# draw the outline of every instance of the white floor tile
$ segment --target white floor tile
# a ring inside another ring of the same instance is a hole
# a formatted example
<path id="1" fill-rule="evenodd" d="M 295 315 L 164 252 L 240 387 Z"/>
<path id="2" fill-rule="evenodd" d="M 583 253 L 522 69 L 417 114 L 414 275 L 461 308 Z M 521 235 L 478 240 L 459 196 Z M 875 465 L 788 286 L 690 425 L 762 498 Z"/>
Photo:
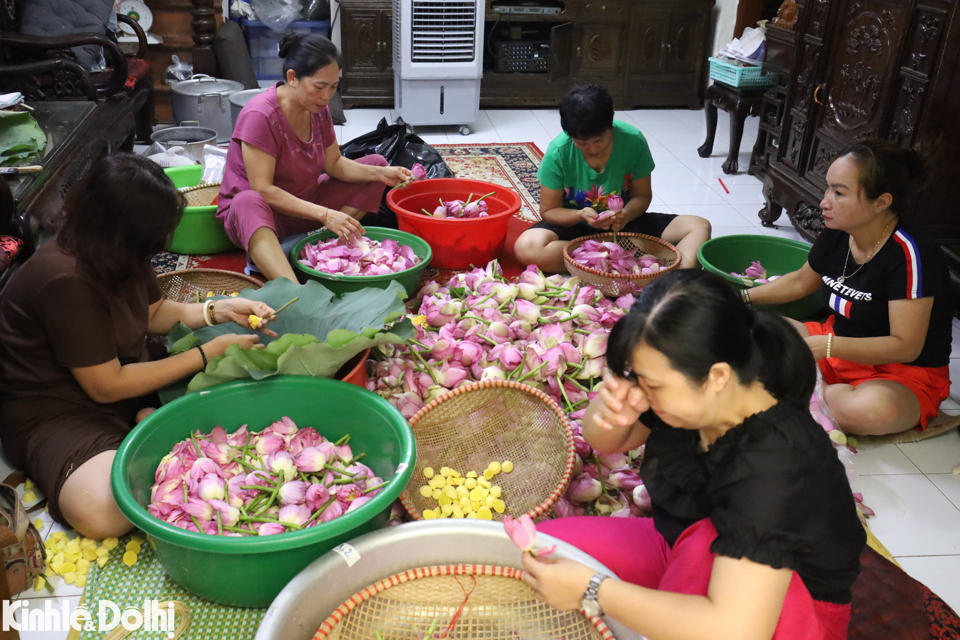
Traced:
<path id="1" fill-rule="evenodd" d="M 955 475 L 950 472 L 945 474 L 928 474 L 928 477 L 955 506 L 960 510 L 960 475 Z M 960 459 L 957 463 L 960 464 Z"/>
<path id="2" fill-rule="evenodd" d="M 651 148 L 651 153 L 654 160 L 655 166 L 653 177 L 654 181 L 656 179 L 657 171 L 662 168 L 685 167 L 686 165 L 679 159 L 663 147 L 656 149 Z"/>
<path id="3" fill-rule="evenodd" d="M 721 177 L 714 179 L 707 178 L 704 182 L 727 203 L 733 205 L 752 205 L 759 209 L 764 203 L 764 198 L 762 192 L 762 183 L 754 181 L 747 183 L 732 183 Z"/>
<path id="4" fill-rule="evenodd" d="M 951 358 L 949 364 L 949 368 L 951 384 L 951 391 L 950 396 L 956 400 L 960 401 L 960 359 Z"/>
<path id="5" fill-rule="evenodd" d="M 700 185 L 701 181 L 698 176 L 685 166 L 679 167 L 656 167 L 651 177 L 651 182 L 652 186 L 655 191 L 661 186 L 694 185 Z"/>
<path id="6" fill-rule="evenodd" d="M 702 183 L 691 185 L 662 185 L 656 188 L 657 192 L 666 204 L 671 205 L 721 205 L 728 206 L 721 197 Z"/>
<path id="7" fill-rule="evenodd" d="M 799 241 L 810 244 L 791 225 L 785 224 L 778 224 L 773 227 L 760 226 L 761 231 L 766 235 L 786 238 Z"/>
<path id="8" fill-rule="evenodd" d="M 502 142 L 488 115 L 489 111 L 481 111 L 476 121 L 470 124 L 471 133 L 466 136 L 461 136 L 455 128 L 448 131 L 448 136 L 450 144 L 473 144 L 496 143 Z"/>
<path id="9" fill-rule="evenodd" d="M 446 144 L 450 142 L 450 136 L 446 127 L 440 126 L 421 126 L 415 128 L 415 134 L 421 138 L 428 144 Z"/>
<path id="10" fill-rule="evenodd" d="M 920 442 L 897 445 L 923 473 L 932 474 L 950 473 L 953 467 L 960 462 L 960 435 L 955 429 L 941 435 Z M 957 536 L 960 538 L 960 531 Z"/>
<path id="11" fill-rule="evenodd" d="M 729 205 L 719 204 L 706 205 L 700 204 L 675 204 L 664 198 L 666 204 L 672 208 L 675 213 L 682 215 L 696 215 L 707 219 L 714 227 L 752 227 L 751 223 Z"/>
<path id="12" fill-rule="evenodd" d="M 952 325 L 952 357 L 960 357 L 960 323 L 959 325 L 956 319 L 955 319 Z"/>
<path id="13" fill-rule="evenodd" d="M 926 586 L 956 611 L 960 611 L 960 555 L 951 555 L 949 556 L 907 557 L 900 557 L 896 559 L 906 573 Z"/>
<path id="14" fill-rule="evenodd" d="M 949 555 L 960 554 L 960 512 L 926 476 L 916 475 L 877 475 L 860 477 L 858 485 L 865 501 L 877 514 L 869 519 L 870 529 L 894 556 Z"/>
<path id="15" fill-rule="evenodd" d="M 759 230 L 755 227 L 751 226 L 722 226 L 712 225 L 711 237 L 715 238 L 718 237 L 730 235 L 756 235 L 760 234 Z"/>
<path id="16" fill-rule="evenodd" d="M 536 109 L 531 111 L 551 138 L 558 136 L 562 131 L 559 113 L 556 109 Z"/>
<path id="17" fill-rule="evenodd" d="M 26 600 L 15 613 L 14 617 L 17 622 L 28 626 L 29 630 L 19 630 L 20 640 L 65 640 L 69 633 L 69 620 L 63 620 L 63 604 L 66 603 L 67 616 L 81 604 L 79 595 L 74 597 L 62 598 L 46 598 Z M 55 611 L 57 615 L 51 615 L 49 621 L 44 620 L 44 616 L 34 612 L 45 612 L 48 601 L 51 610 Z M 54 621 L 63 625 L 54 631 Z"/>
<path id="18" fill-rule="evenodd" d="M 857 447 L 857 452 L 855 459 L 858 474 L 862 476 L 901 474 L 917 474 L 922 473 L 911 460 L 894 444 L 865 444 Z"/>
<path id="19" fill-rule="evenodd" d="M 530 110 L 487 110 L 486 113 L 502 142 L 506 143 L 515 142 L 527 142 L 537 138 L 551 137 L 534 113 Z"/>

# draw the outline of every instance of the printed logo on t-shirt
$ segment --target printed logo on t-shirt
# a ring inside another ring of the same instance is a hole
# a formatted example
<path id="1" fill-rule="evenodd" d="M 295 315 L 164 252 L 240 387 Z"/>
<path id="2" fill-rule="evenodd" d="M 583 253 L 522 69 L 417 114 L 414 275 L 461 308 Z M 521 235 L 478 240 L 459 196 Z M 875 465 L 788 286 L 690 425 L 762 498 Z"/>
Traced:
<path id="1" fill-rule="evenodd" d="M 872 293 L 857 290 L 850 287 L 829 276 L 823 275 L 822 280 L 831 290 L 852 300 L 870 302 L 873 298 Z"/>
<path id="2" fill-rule="evenodd" d="M 608 210 L 607 203 L 610 196 L 620 196 L 621 194 L 615 191 L 607 193 L 602 185 L 592 185 L 590 190 L 576 189 L 568 186 L 565 190 L 565 198 L 571 207 L 582 209 L 589 206 L 599 213 Z"/>
<path id="3" fill-rule="evenodd" d="M 851 301 L 845 299 L 831 292 L 829 299 L 829 305 L 834 311 L 849 319 L 852 305 Z"/>

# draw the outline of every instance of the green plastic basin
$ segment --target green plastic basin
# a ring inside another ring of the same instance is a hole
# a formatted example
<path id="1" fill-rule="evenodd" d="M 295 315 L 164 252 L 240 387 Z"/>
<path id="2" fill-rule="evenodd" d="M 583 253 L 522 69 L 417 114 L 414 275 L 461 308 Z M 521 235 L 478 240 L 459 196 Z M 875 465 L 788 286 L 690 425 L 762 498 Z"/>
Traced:
<path id="1" fill-rule="evenodd" d="M 729 274 L 731 272 L 742 273 L 754 260 L 759 260 L 769 275 L 783 275 L 799 269 L 805 264 L 811 245 L 800 241 L 776 237 L 756 235 L 729 235 L 712 239 L 703 244 L 698 251 L 698 258 L 704 269 L 721 276 L 737 290 L 750 288 L 740 279 Z M 785 316 L 801 321 L 809 318 L 821 308 L 822 302 L 818 293 L 814 293 L 796 301 L 779 305 L 771 305 L 767 307 Z"/>
<path id="2" fill-rule="evenodd" d="M 324 273 L 300 263 L 302 249 L 309 243 L 315 244 L 336 237 L 334 232 L 326 230 L 308 236 L 296 244 L 290 251 L 289 258 L 301 282 L 311 279 L 319 282 L 338 295 L 372 287 L 384 289 L 393 281 L 399 282 L 405 289 L 408 298 L 415 296 L 420 287 L 421 272 L 429 265 L 433 255 L 430 245 L 420 237 L 401 231 L 377 227 L 365 227 L 365 234 L 368 238 L 379 241 L 390 239 L 397 241 L 401 246 L 406 245 L 411 246 L 415 254 L 421 261 L 413 267 L 404 271 L 392 274 L 377 276 L 354 276 Z"/>
<path id="3" fill-rule="evenodd" d="M 162 407 L 136 426 L 121 444 L 112 469 L 111 483 L 119 509 L 133 524 L 145 532 L 168 576 L 195 594 L 228 606 L 266 607 L 293 577 L 309 564 L 338 545 L 386 525 L 391 505 L 410 481 L 416 457 L 415 444 L 408 422 L 386 400 L 364 389 L 336 380 L 294 376 L 282 376 L 259 381 L 244 381 L 222 385 L 177 399 Z M 312 426 L 331 441 L 349 433 L 352 450 L 367 453 L 364 462 L 389 483 L 370 502 L 328 523 L 299 531 L 263 537 L 221 537 L 185 531 L 156 519 L 146 511 L 157 467 L 163 456 L 195 429 L 208 434 L 218 424 L 231 433 L 244 424 L 256 432 L 287 415 L 300 427 Z"/>
<path id="4" fill-rule="evenodd" d="M 166 250 L 176 253 L 191 255 L 207 255 L 231 251 L 237 248 L 228 238 L 221 221 L 216 217 L 217 205 L 186 207 L 180 221 Z M 164 170 L 177 188 L 189 187 L 198 185 L 202 177 L 203 165 L 190 165 L 188 166 L 168 168 Z"/>

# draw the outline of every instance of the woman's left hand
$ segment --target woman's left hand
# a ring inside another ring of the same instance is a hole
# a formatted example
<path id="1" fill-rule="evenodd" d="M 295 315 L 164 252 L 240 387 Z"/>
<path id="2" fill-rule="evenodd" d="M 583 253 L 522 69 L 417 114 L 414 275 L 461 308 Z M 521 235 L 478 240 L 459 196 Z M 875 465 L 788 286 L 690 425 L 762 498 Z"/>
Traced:
<path id="1" fill-rule="evenodd" d="M 818 362 L 826 357 L 827 341 L 828 339 L 826 335 L 813 335 L 805 337 L 806 344 L 810 349 L 816 362 Z"/>
<path id="2" fill-rule="evenodd" d="M 389 166 L 385 167 L 380 167 L 380 181 L 389 186 L 394 187 L 412 179 L 412 174 L 410 170 L 404 167 L 394 166 Z"/>
<path id="3" fill-rule="evenodd" d="M 232 321 L 243 327 L 252 329 L 249 322 L 249 316 L 254 315 L 264 319 L 255 330 L 276 338 L 276 333 L 266 327 L 268 321 L 268 317 L 274 310 L 265 303 L 240 297 L 223 299 L 217 302 L 215 308 L 218 323 Z"/>
<path id="4" fill-rule="evenodd" d="M 595 571 L 580 563 L 569 559 L 534 558 L 528 553 L 524 552 L 522 562 L 525 571 L 522 580 L 535 591 L 540 599 L 555 608 L 562 610 L 580 610 L 585 591 Z"/>

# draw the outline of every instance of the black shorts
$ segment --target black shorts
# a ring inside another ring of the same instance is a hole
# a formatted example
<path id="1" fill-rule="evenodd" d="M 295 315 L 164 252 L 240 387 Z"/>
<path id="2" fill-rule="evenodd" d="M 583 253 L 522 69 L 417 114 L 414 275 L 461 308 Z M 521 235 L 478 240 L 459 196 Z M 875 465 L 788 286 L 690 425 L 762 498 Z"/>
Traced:
<path id="1" fill-rule="evenodd" d="M 660 238 L 666 228 L 677 216 L 676 214 L 669 214 L 654 212 L 647 212 L 638 218 L 628 223 L 622 231 L 630 233 L 639 233 Z M 605 232 L 600 229 L 596 229 L 582 222 L 568 227 L 552 224 L 544 221 L 540 221 L 532 226 L 533 229 L 546 229 L 555 233 L 559 240 L 568 242 L 584 236 Z"/>

